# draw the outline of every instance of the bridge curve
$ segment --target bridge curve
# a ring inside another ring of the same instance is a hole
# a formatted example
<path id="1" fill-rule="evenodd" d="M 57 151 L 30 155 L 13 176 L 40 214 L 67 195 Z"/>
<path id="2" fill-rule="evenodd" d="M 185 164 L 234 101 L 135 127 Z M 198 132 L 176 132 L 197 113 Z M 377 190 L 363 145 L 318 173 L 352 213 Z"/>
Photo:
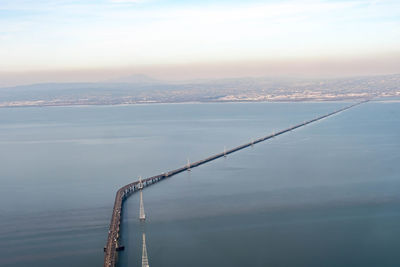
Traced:
<path id="1" fill-rule="evenodd" d="M 238 151 L 283 134 L 304 126 L 320 120 L 349 109 L 353 107 L 369 101 L 370 100 L 364 100 L 364 101 L 353 104 L 329 113 L 304 122 L 277 132 L 257 139 L 253 141 L 213 155 L 204 159 L 188 164 L 180 168 L 147 178 L 142 180 L 143 187 L 146 187 L 167 178 L 192 168 L 196 167 Z M 122 187 L 117 191 L 116 195 L 111 219 L 106 246 L 104 248 L 105 255 L 104 256 L 104 267 L 112 267 L 116 266 L 117 259 L 117 255 L 119 248 L 119 233 L 121 221 L 122 203 L 123 205 L 124 200 L 134 193 L 139 190 L 139 181 L 135 181 Z"/>

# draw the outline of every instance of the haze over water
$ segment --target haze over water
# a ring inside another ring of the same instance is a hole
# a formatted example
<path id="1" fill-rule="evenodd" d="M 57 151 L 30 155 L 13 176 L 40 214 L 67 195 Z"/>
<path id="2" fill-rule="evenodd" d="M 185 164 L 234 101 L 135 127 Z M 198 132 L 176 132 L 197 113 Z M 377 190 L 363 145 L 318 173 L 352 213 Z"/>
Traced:
<path id="1" fill-rule="evenodd" d="M 398 266 L 400 261 L 398 253 L 400 213 L 398 192 L 400 188 L 400 122 L 399 103 L 378 103 L 374 101 L 239 152 L 168 179 L 144 190 L 144 202 L 147 218 L 145 227 L 150 266 Z M 198 104 L 74 107 L 0 109 L 0 266 L 102 266 L 103 251 L 116 190 L 140 176 L 147 177 L 184 165 L 188 157 L 194 161 L 250 140 L 342 107 L 349 103 L 278 103 Z M 119 255 L 120 266 L 140 266 L 140 237 L 143 227 L 138 220 L 138 196 L 134 195 L 124 204 L 122 240 L 126 250 Z"/>

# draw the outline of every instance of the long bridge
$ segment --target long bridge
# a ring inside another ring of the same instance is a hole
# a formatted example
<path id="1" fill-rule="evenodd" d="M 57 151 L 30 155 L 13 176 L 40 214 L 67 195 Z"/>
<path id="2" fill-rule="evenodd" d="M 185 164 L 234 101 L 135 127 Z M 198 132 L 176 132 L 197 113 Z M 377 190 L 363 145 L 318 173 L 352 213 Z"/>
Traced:
<path id="1" fill-rule="evenodd" d="M 224 151 L 201 160 L 191 163 L 189 162 L 183 167 L 173 170 L 138 181 L 133 182 L 122 187 L 117 191 L 114 204 L 108 235 L 107 243 L 104 249 L 105 254 L 104 257 L 104 267 L 112 267 L 116 266 L 118 252 L 122 247 L 119 246 L 120 229 L 121 219 L 122 205 L 125 199 L 126 199 L 132 194 L 138 191 L 142 188 L 156 183 L 162 180 L 195 167 L 197 167 L 206 163 L 217 159 L 246 148 L 275 137 L 312 123 L 349 109 L 353 107 L 369 101 L 368 99 L 345 107 L 332 112 L 304 122 L 288 128 L 257 139 L 245 144 L 233 148 L 228 150 L 224 149 Z"/>

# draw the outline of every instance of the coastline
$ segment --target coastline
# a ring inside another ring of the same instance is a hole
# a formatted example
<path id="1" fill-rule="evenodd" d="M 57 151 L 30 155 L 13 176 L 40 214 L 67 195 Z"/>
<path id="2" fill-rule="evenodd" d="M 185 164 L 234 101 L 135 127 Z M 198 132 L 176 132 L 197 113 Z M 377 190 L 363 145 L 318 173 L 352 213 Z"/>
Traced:
<path id="1" fill-rule="evenodd" d="M 296 100 L 290 99 L 274 100 L 270 101 L 266 100 L 244 100 L 222 101 L 197 101 L 161 102 L 163 101 L 158 102 L 154 101 L 148 102 L 124 103 L 88 103 L 84 104 L 80 103 L 61 103 L 57 104 L 53 103 L 29 104 L 14 104 L 0 103 L 0 108 L 30 108 L 34 107 L 38 108 L 45 107 L 81 107 L 104 106 L 120 106 L 143 105 L 150 105 L 189 104 L 210 104 L 229 103 L 233 104 L 238 103 L 318 103 L 341 102 L 360 101 L 370 98 L 365 97 L 361 98 L 348 98 L 326 99 L 300 99 Z M 371 101 L 379 102 L 400 102 L 400 98 L 394 96 L 389 99 L 382 99 L 376 98 Z"/>

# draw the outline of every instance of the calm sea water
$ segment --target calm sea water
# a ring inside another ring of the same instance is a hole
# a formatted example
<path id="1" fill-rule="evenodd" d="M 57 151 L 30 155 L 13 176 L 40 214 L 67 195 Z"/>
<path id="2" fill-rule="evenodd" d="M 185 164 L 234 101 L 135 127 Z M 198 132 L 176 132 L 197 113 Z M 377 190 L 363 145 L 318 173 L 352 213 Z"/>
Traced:
<path id="1" fill-rule="evenodd" d="M 138 196 L 134 195 L 124 204 L 122 242 L 125 247 L 119 258 L 120 266 L 140 266 L 141 233 L 146 231 L 147 247 L 151 266 L 400 266 L 400 120 L 400 103 L 374 103 L 365 104 L 329 118 L 173 177 L 143 190 L 147 219 L 144 226 L 138 222 Z M 29 108 L 0 109 L 0 266 L 103 266 L 103 253 L 115 192 L 119 187 L 136 179 L 138 175 L 151 176 L 184 165 L 188 157 L 193 161 L 261 136 L 349 104 L 348 103 L 278 103 L 200 104 Z"/>

